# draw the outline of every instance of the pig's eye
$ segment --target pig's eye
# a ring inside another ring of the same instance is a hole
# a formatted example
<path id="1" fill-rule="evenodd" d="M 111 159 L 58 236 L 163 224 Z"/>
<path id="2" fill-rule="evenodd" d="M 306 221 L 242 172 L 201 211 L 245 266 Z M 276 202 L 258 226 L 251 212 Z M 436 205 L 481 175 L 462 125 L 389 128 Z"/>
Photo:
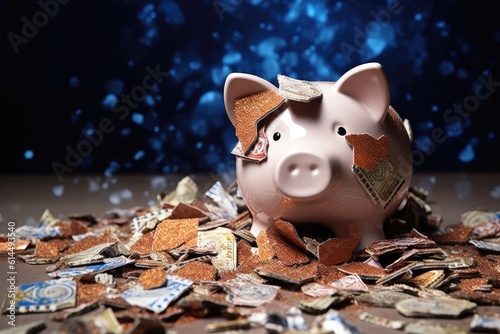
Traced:
<path id="1" fill-rule="evenodd" d="M 341 136 L 347 135 L 346 134 L 347 132 L 345 128 L 344 127 L 340 127 L 337 129 L 337 133 Z"/>
<path id="2" fill-rule="evenodd" d="M 281 136 L 280 132 L 275 132 L 273 135 L 273 139 L 274 141 L 278 141 L 281 137 Z"/>

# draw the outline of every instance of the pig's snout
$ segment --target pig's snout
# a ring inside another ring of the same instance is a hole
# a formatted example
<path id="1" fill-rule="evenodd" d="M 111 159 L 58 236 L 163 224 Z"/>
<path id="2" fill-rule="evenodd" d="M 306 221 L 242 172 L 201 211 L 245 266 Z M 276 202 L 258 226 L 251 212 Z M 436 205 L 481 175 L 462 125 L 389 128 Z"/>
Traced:
<path id="1" fill-rule="evenodd" d="M 285 155 L 279 160 L 275 170 L 274 179 L 277 186 L 282 193 L 287 197 L 295 199 L 306 199 L 320 194 L 328 187 L 331 181 L 332 173 L 328 157 L 318 152 L 295 151 Z"/>

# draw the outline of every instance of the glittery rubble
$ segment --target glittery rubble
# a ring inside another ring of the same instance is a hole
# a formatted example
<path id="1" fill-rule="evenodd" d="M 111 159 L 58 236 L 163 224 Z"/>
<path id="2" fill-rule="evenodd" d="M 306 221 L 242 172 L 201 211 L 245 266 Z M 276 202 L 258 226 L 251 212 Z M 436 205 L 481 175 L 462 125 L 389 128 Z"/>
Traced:
<path id="1" fill-rule="evenodd" d="M 175 249 L 180 250 L 187 250 L 196 248 L 198 243 L 198 239 L 197 236 L 186 241 L 178 247 L 171 250 L 171 251 Z"/>
<path id="2" fill-rule="evenodd" d="M 281 280 L 287 282 L 295 282 L 298 284 L 302 284 L 306 282 L 311 281 L 316 277 L 318 264 L 316 261 L 312 263 L 300 266 L 296 266 L 292 267 L 281 264 L 278 260 L 270 260 L 254 269 L 261 275 Z"/>
<path id="3" fill-rule="evenodd" d="M 328 266 L 320 264 L 319 264 L 317 268 L 317 276 L 315 280 L 316 283 L 327 286 L 331 286 L 331 283 L 340 279 L 348 275 L 344 273 L 337 269 L 336 266 Z"/>
<path id="4" fill-rule="evenodd" d="M 436 246 L 436 242 L 430 239 L 425 237 L 415 236 L 407 236 L 409 237 L 391 239 L 383 240 L 376 241 L 366 246 L 365 250 L 369 255 L 379 256 L 387 253 L 402 252 L 412 247 L 417 248 L 433 248 Z"/>
<path id="5" fill-rule="evenodd" d="M 186 264 L 182 266 L 179 270 L 175 272 L 175 275 L 189 279 L 195 282 L 206 281 L 210 281 L 215 280 L 217 273 L 217 269 L 213 265 L 206 263 L 198 261 L 194 261 Z"/>
<path id="6" fill-rule="evenodd" d="M 60 239 L 54 239 L 46 241 L 48 243 L 55 246 L 60 252 L 64 251 L 68 246 L 69 245 L 67 241 Z"/>
<path id="7" fill-rule="evenodd" d="M 256 255 L 252 253 L 252 247 L 249 242 L 243 239 L 240 239 L 237 243 L 237 264 L 240 265 L 248 260 L 249 260 L 256 256 Z"/>
<path id="8" fill-rule="evenodd" d="M 349 274 L 358 274 L 361 278 L 366 279 L 377 279 L 381 277 L 385 274 L 384 270 L 363 262 L 350 262 L 348 263 L 342 264 L 337 267 L 342 272 Z"/>
<path id="9" fill-rule="evenodd" d="M 238 274 L 254 274 L 255 272 L 255 268 L 266 263 L 273 260 L 261 260 L 253 258 L 253 259 L 248 260 L 240 265 L 238 266 L 236 270 L 232 272 L 232 274 L 225 276 L 225 279 L 229 279 L 231 276 L 235 276 Z"/>
<path id="10" fill-rule="evenodd" d="M 119 239 L 113 234 L 105 233 L 99 236 L 88 236 L 81 240 L 76 242 L 74 245 L 69 247 L 64 253 L 64 255 L 73 254 L 79 253 L 84 251 L 97 245 L 107 243 L 119 241 Z"/>
<path id="11" fill-rule="evenodd" d="M 369 172 L 374 170 L 377 166 L 379 162 L 387 161 L 389 156 L 389 139 L 384 135 L 377 139 L 368 134 L 350 134 L 345 136 L 346 141 L 353 147 L 354 151 L 353 153 L 354 157 L 354 165 L 364 169 Z"/>
<path id="12" fill-rule="evenodd" d="M 301 240 L 295 228 L 291 223 L 281 219 L 278 219 L 275 223 L 275 225 L 274 225 L 276 229 L 280 234 L 282 236 L 300 249 L 307 252 L 307 248 L 305 242 Z"/>
<path id="13" fill-rule="evenodd" d="M 29 240 L 16 240 L 14 244 L 14 249 L 17 250 L 23 250 L 27 248 L 31 243 L 31 241 Z M 0 241 L 0 252 L 8 252 L 12 247 L 12 246 L 8 241 L 7 242 L 8 238 L 3 238 L 2 237 L 2 241 Z M 3 241 L 3 239 L 5 239 L 5 241 Z"/>
<path id="14" fill-rule="evenodd" d="M 136 267 L 143 268 L 166 267 L 165 266 L 171 263 L 175 263 L 175 261 L 173 260 L 169 262 L 167 261 L 163 261 L 153 260 L 146 258 L 142 258 L 144 259 L 137 259 L 134 264 Z"/>
<path id="15" fill-rule="evenodd" d="M 324 242 L 319 245 L 318 249 L 319 261 L 323 264 L 328 265 L 332 265 L 341 263 L 346 261 L 352 258 L 354 251 L 358 245 L 361 239 L 359 234 L 356 229 L 354 225 L 349 226 L 350 233 L 350 237 L 346 238 L 331 238 Z"/>
<path id="16" fill-rule="evenodd" d="M 90 283 L 79 281 L 77 283 L 77 287 L 76 306 L 82 305 L 82 304 L 94 302 L 98 301 L 102 296 L 106 294 L 106 285 L 99 283 Z"/>
<path id="17" fill-rule="evenodd" d="M 258 257 L 262 260 L 267 260 L 273 258 L 276 254 L 274 249 L 271 243 L 270 239 L 266 230 L 261 230 L 257 236 L 256 241 L 258 248 L 258 254 L 257 252 Z"/>
<path id="18" fill-rule="evenodd" d="M 151 253 L 154 239 L 154 229 L 143 234 L 143 236 L 138 239 L 130 248 L 131 252 L 137 252 L 141 255 L 147 255 Z"/>
<path id="19" fill-rule="evenodd" d="M 141 273 L 138 279 L 139 284 L 145 289 L 147 290 L 160 287 L 166 283 L 167 277 L 165 269 L 162 267 L 158 267 L 149 269 Z"/>
<path id="20" fill-rule="evenodd" d="M 151 252 L 149 255 L 150 258 L 157 261 L 161 261 L 169 263 L 173 263 L 175 262 L 175 258 L 167 251 L 153 251 L 155 252 Z"/>
<path id="21" fill-rule="evenodd" d="M 264 91 L 234 100 L 234 124 L 236 131 L 236 135 L 242 146 L 244 153 L 247 153 L 257 139 L 258 133 L 257 124 L 264 116 L 278 108 L 285 100 L 280 94 L 272 91 Z"/>
<path id="22" fill-rule="evenodd" d="M 153 251 L 170 250 L 175 248 L 192 239 L 197 237 L 198 219 L 174 219 L 176 220 L 167 219 L 156 226 L 152 247 Z"/>
<path id="23" fill-rule="evenodd" d="M 57 258 L 59 255 L 59 250 L 56 244 L 50 243 L 48 242 L 38 241 L 36 245 L 35 254 L 37 257 L 42 258 Z"/>
<path id="24" fill-rule="evenodd" d="M 446 244 L 467 243 L 471 236 L 474 229 L 473 227 L 459 224 L 455 224 L 457 225 L 452 225 L 440 230 L 435 232 L 431 235 L 432 239 L 441 244 Z"/>
<path id="25" fill-rule="evenodd" d="M 438 284 L 440 281 L 444 279 L 445 275 L 445 274 L 444 270 L 430 270 L 418 275 L 413 277 L 410 281 L 412 283 L 417 286 L 426 288 L 431 287 L 431 288 Z"/>
<path id="26" fill-rule="evenodd" d="M 360 310 L 356 297 L 360 291 L 369 290 L 366 296 L 382 292 L 401 291 L 416 297 L 435 299 L 450 297 L 471 301 L 485 305 L 500 305 L 500 255 L 468 244 L 473 226 L 464 226 L 464 222 L 451 229 L 444 229 L 428 237 L 415 231 L 398 238 L 381 240 L 368 245 L 363 252 L 353 251 L 360 239 L 356 231 L 352 229 L 350 238 L 332 238 L 321 243 L 315 239 L 300 236 L 293 224 L 279 219 L 274 227 L 263 231 L 254 239 L 243 238 L 231 228 L 225 228 L 226 234 L 236 239 L 237 264 L 234 270 L 218 270 L 212 261 L 215 254 L 206 255 L 212 243 L 198 244 L 198 234 L 214 233 L 213 227 L 198 233 L 198 226 L 205 210 L 203 202 L 191 201 L 190 205 L 163 203 L 164 208 L 177 210 L 175 216 L 162 221 L 131 244 L 129 259 L 136 262 L 107 272 L 117 280 L 113 289 L 95 281 L 95 274 L 73 278 L 77 283 L 77 305 L 90 312 L 92 304 L 112 307 L 123 330 L 138 328 L 152 316 L 150 311 L 129 304 L 115 293 L 126 291 L 138 285 L 148 290 L 165 285 L 167 272 L 196 282 L 185 295 L 156 316 L 156 321 L 166 326 L 197 321 L 211 314 L 219 314 L 228 319 L 246 319 L 257 311 L 285 313 L 294 306 L 299 306 L 304 312 L 315 313 L 326 304 L 329 309 Z M 67 229 L 64 235 L 35 243 L 27 242 L 27 251 L 21 251 L 19 257 L 27 262 L 33 257 L 59 256 L 78 253 L 101 244 L 130 241 L 133 232 L 125 217 L 119 217 L 120 229 L 108 219 L 97 218 L 95 222 L 74 220 L 58 222 L 59 226 Z M 281 287 L 275 299 L 258 308 L 230 305 L 221 286 L 233 280 L 258 284 L 277 285 Z M 249 214 L 243 209 L 229 226 L 249 232 L 245 227 Z M 79 241 L 73 240 L 70 231 L 85 231 L 95 233 Z M 136 216 L 151 212 L 151 208 L 135 212 Z M 77 309 L 64 314 L 78 317 Z M 65 315 L 58 313 L 59 321 L 65 321 Z M 346 303 L 327 304 L 335 299 Z M 468 214 L 469 220 L 482 213 Z M 357 292 L 342 291 L 350 286 Z M 209 222 L 218 219 L 210 213 Z M 320 246 L 329 248 L 325 255 Z M 34 248 L 36 252 L 23 255 Z M 477 225 L 483 220 L 476 217 Z M 371 259 L 372 267 L 366 259 Z"/>
<path id="27" fill-rule="evenodd" d="M 74 235 L 78 235 L 86 233 L 90 230 L 89 229 L 85 223 L 81 221 L 76 220 L 72 220 L 70 221 L 61 221 L 55 224 L 54 227 L 55 227 L 60 231 L 62 236 L 66 237 L 70 237 Z"/>
<path id="28" fill-rule="evenodd" d="M 275 229 L 271 227 L 265 230 L 269 238 L 271 244 L 278 258 L 283 264 L 287 265 L 291 265 L 304 264 L 310 262 L 310 258 L 302 251 L 294 245 L 287 242 L 279 233 L 274 230 Z"/>

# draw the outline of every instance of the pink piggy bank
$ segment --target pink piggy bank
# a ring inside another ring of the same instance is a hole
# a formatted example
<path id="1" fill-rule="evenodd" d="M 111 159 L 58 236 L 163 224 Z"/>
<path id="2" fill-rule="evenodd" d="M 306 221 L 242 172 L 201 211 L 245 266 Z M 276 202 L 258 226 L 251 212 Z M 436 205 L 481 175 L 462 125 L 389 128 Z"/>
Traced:
<path id="1" fill-rule="evenodd" d="M 253 217 L 252 233 L 256 235 L 280 218 L 295 225 L 318 223 L 328 228 L 339 238 L 350 237 L 350 225 L 354 225 L 361 238 L 359 249 L 374 241 L 384 239 L 383 221 L 403 205 L 411 183 L 412 169 L 409 159 L 411 148 L 411 131 L 407 122 L 403 120 L 390 105 L 390 91 L 387 77 L 379 63 L 366 63 L 349 70 L 335 82 L 316 82 L 297 80 L 278 74 L 279 87 L 257 76 L 241 73 L 231 73 L 226 80 L 224 90 L 224 100 L 227 114 L 235 128 L 239 142 L 232 152 L 236 157 L 237 182 L 243 197 Z"/>

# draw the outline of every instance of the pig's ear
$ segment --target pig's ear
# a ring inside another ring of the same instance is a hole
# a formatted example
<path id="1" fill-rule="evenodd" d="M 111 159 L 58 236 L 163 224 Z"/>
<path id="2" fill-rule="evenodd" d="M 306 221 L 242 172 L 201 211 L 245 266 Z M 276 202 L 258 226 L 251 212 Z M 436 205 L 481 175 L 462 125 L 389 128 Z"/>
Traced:
<path id="1" fill-rule="evenodd" d="M 360 65 L 353 68 L 344 74 L 334 85 L 339 92 L 349 96 L 362 103 L 368 108 L 371 113 L 373 118 L 378 122 L 383 121 L 387 113 L 390 100 L 390 90 L 387 78 L 380 64 L 372 62 Z"/>
<path id="2" fill-rule="evenodd" d="M 278 88 L 266 80 L 254 75 L 242 73 L 230 73 L 226 79 L 224 87 L 224 102 L 227 114 L 233 125 L 235 117 L 234 108 L 234 100 L 264 91 L 271 91 L 279 93 Z"/>

